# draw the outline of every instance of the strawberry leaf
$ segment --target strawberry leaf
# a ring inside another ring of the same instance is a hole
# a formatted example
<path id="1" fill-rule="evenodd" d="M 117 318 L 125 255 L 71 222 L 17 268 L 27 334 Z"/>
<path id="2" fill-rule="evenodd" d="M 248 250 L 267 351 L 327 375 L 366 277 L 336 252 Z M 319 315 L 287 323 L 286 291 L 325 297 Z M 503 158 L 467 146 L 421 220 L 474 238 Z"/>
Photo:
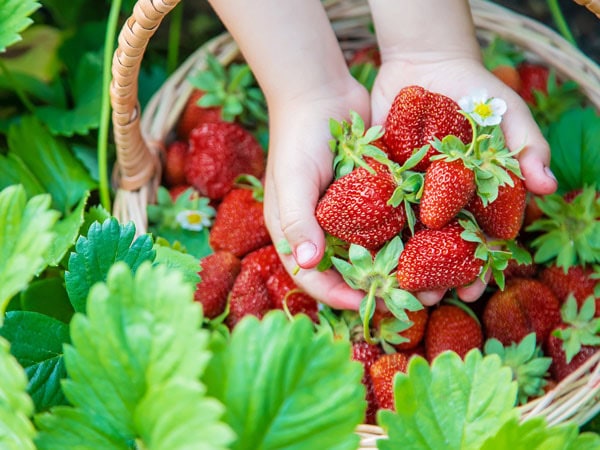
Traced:
<path id="1" fill-rule="evenodd" d="M 48 277 L 36 279 L 29 283 L 26 289 L 22 291 L 18 297 L 18 306 L 16 301 L 9 306 L 14 306 L 13 310 L 31 311 L 52 317 L 65 323 L 69 323 L 74 311 L 69 299 L 64 283 L 64 278 L 61 276 L 46 276 Z"/>
<path id="2" fill-rule="evenodd" d="M 42 314 L 26 311 L 12 311 L 7 313 L 4 326 L 0 330 L 0 334 L 11 343 L 11 352 L 24 369 L 28 377 L 29 381 L 27 390 L 35 405 L 36 412 L 44 411 L 53 406 L 67 403 L 61 388 L 61 380 L 67 376 L 63 358 L 63 344 L 69 342 L 69 329 L 66 323 Z"/>
<path id="3" fill-rule="evenodd" d="M 0 154 L 0 190 L 11 185 L 19 184 L 23 185 L 28 198 L 41 194 L 46 192 L 44 188 L 34 174 L 30 171 L 21 158 L 20 158 L 15 154 L 10 152 L 6 155 Z"/>
<path id="4" fill-rule="evenodd" d="M 47 266 L 46 252 L 50 246 L 54 235 L 51 230 L 59 215 L 58 212 L 49 209 L 51 200 L 49 195 L 43 194 L 34 197 L 27 201 L 24 189 L 20 184 L 6 188 L 0 192 L 0 260 L 2 264 L 0 268 L 0 325 L 6 306 L 12 297 L 27 286 L 32 279 Z"/>
<path id="5" fill-rule="evenodd" d="M 600 436 L 592 433 L 579 434 L 577 424 L 569 422 L 555 426 L 548 426 L 545 417 L 535 417 L 522 423 L 516 418 L 512 418 L 503 424 L 495 435 L 487 439 L 481 447 L 481 450 L 495 450 L 500 449 L 523 450 L 540 449 L 573 450 L 589 450 L 600 448 Z"/>
<path id="6" fill-rule="evenodd" d="M 20 33 L 29 26 L 33 21 L 28 17 L 42 5 L 39 2 L 31 0 L 0 0 L 0 53 L 4 52 L 8 46 L 21 40 Z"/>
<path id="7" fill-rule="evenodd" d="M 180 271 L 183 277 L 185 282 L 191 283 L 195 286 L 200 281 L 201 277 L 199 274 L 200 270 L 200 263 L 199 259 L 190 254 L 184 253 L 173 248 L 155 244 L 154 249 L 156 253 L 155 262 L 157 264 L 162 264 L 170 268 L 175 269 Z"/>
<path id="8" fill-rule="evenodd" d="M 454 352 L 444 352 L 435 359 L 431 366 L 420 356 L 413 357 L 409 364 L 407 373 L 397 373 L 394 384 L 394 393 L 396 412 L 381 410 L 378 414 L 378 421 L 390 438 L 378 441 L 378 449 L 385 450 L 401 448 L 423 449 L 440 448 L 449 449 L 479 448 L 487 438 L 494 436 L 506 421 L 519 415 L 514 407 L 517 389 L 510 370 L 502 365 L 499 357 L 495 355 L 483 357 L 478 350 L 473 350 L 466 355 L 464 362 Z"/>
<path id="9" fill-rule="evenodd" d="M 214 354 L 204 375 L 208 391 L 225 405 L 226 411 L 224 419 L 234 430 L 238 438 L 230 449 L 266 449 L 285 448 L 290 450 L 316 448 L 356 449 L 358 444 L 358 437 L 353 430 L 363 420 L 366 404 L 364 399 L 365 391 L 360 381 L 363 367 L 350 359 L 350 347 L 348 341 L 334 340 L 329 333 L 315 334 L 311 321 L 305 316 L 297 316 L 289 323 L 282 311 L 270 311 L 261 322 L 252 316 L 247 316 L 234 329 L 228 343 L 221 335 L 215 335 L 213 341 Z"/>
<path id="10" fill-rule="evenodd" d="M 222 413 L 221 405 L 205 396 L 203 387 L 198 380 L 209 358 L 207 332 L 200 329 L 202 317 L 200 306 L 193 301 L 193 286 L 183 282 L 181 275 L 162 266 L 152 267 L 149 262 L 144 263 L 135 274 L 124 262 L 118 262 L 109 270 L 106 283 L 97 283 L 90 292 L 87 314 L 76 314 L 71 323 L 72 345 L 65 346 L 65 361 L 69 378 L 63 382 L 64 393 L 72 406 L 54 408 L 51 412 L 38 416 L 36 422 L 41 430 L 37 440 L 38 449 L 76 448 L 83 440 L 89 448 L 128 449 L 136 441 L 136 448 L 168 448 L 172 450 L 192 448 L 201 442 L 209 449 L 222 449 L 233 439 L 230 429 L 217 420 Z"/>
<path id="11" fill-rule="evenodd" d="M 75 252 L 71 254 L 68 264 L 68 270 L 65 274 L 65 283 L 72 304 L 76 312 L 84 312 L 86 308 L 86 301 L 90 288 L 94 283 L 105 280 L 109 269 L 116 261 L 124 261 L 135 271 L 143 261 L 152 261 L 155 257 L 155 253 L 152 247 L 152 238 L 148 235 L 139 236 L 134 242 L 135 226 L 131 222 L 125 225 L 120 225 L 115 218 L 111 218 L 101 224 L 96 222 L 89 228 L 87 237 L 80 236 L 75 247 Z"/>
<path id="12" fill-rule="evenodd" d="M 33 438 L 35 434 L 35 430 L 29 419 L 33 412 L 33 404 L 25 391 L 27 384 L 27 378 L 23 370 L 9 351 L 9 345 L 4 339 L 0 338 L 0 372 L 2 376 L 2 383 L 0 383 L 0 448 L 8 450 L 34 450 Z"/>

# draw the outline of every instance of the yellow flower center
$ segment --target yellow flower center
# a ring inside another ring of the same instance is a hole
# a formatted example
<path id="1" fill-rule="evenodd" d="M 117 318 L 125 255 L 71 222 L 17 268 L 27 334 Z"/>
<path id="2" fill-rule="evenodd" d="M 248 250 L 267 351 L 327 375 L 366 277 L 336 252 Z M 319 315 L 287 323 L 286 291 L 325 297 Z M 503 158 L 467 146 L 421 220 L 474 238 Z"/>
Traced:
<path id="1" fill-rule="evenodd" d="M 202 215 L 201 215 L 197 213 L 189 213 L 187 217 L 188 223 L 193 224 L 198 224 L 202 223 L 202 219 L 203 219 Z"/>
<path id="2" fill-rule="evenodd" d="M 474 112 L 480 116 L 480 117 L 485 118 L 489 117 L 493 115 L 493 113 L 492 109 L 490 105 L 485 103 L 480 103 L 475 106 L 474 111 Z"/>

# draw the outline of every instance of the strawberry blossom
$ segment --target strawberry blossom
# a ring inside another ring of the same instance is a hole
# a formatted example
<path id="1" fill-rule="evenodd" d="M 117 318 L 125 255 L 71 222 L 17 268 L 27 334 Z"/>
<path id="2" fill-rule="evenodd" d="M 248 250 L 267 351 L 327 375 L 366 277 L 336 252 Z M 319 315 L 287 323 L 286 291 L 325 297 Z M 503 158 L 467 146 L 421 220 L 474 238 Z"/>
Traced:
<path id="1" fill-rule="evenodd" d="M 488 97 L 487 92 L 485 91 L 481 91 L 471 96 L 461 98 L 458 102 L 463 111 L 467 114 L 480 126 L 494 126 L 499 124 L 502 119 L 502 115 L 506 112 L 507 108 L 506 102 L 499 98 Z"/>
<path id="2" fill-rule="evenodd" d="M 176 219 L 179 223 L 183 229 L 194 231 L 200 231 L 204 228 L 210 226 L 211 224 L 210 216 L 202 211 L 198 210 L 184 210 L 177 213 Z"/>

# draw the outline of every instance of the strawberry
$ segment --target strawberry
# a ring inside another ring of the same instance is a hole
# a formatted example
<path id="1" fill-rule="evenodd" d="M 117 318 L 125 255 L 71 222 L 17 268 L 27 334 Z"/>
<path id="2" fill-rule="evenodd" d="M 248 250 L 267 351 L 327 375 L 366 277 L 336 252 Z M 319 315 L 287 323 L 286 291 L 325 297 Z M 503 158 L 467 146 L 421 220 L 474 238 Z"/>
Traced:
<path id="1" fill-rule="evenodd" d="M 440 229 L 449 223 L 463 207 L 467 205 L 476 191 L 475 176 L 472 170 L 466 167 L 462 160 L 449 161 L 440 159 L 431 162 L 425 173 L 423 192 L 420 203 L 420 221 L 431 229 Z"/>
<path id="2" fill-rule="evenodd" d="M 400 288 L 413 292 L 444 289 L 461 286 L 473 281 L 479 274 L 484 264 L 483 260 L 475 257 L 475 252 L 478 247 L 477 243 L 464 240 L 461 236 L 463 228 L 456 220 L 439 230 L 426 229 L 418 232 L 408 240 L 398 262 L 397 277 Z"/>
<path id="3" fill-rule="evenodd" d="M 232 253 L 225 251 L 218 251 L 201 259 L 200 263 L 201 269 L 200 273 L 201 280 L 197 285 L 194 295 L 194 300 L 202 304 L 204 316 L 207 318 L 212 319 L 223 313 L 227 303 L 227 297 L 233 286 L 235 280 L 241 269 L 241 261 Z"/>
<path id="4" fill-rule="evenodd" d="M 517 65 L 524 60 L 524 53 L 513 44 L 499 37 L 494 37 L 482 50 L 482 59 L 485 67 L 493 73 L 500 80 L 517 92 L 519 92 L 521 85 L 521 81 L 520 76 L 516 68 Z"/>
<path id="5" fill-rule="evenodd" d="M 561 381 L 577 369 L 599 350 L 599 346 L 583 345 L 578 353 L 573 356 L 567 363 L 567 357 L 563 347 L 563 341 L 551 333 L 548 337 L 545 346 L 545 353 L 551 357 L 553 362 L 550 367 L 550 372 L 553 378 L 557 381 Z M 556 331 L 568 329 L 567 325 L 562 324 L 557 327 Z"/>
<path id="6" fill-rule="evenodd" d="M 169 187 L 172 187 L 186 183 L 185 178 L 185 168 L 188 149 L 188 143 L 181 141 L 175 141 L 168 145 L 166 152 L 165 159 L 163 177 L 164 184 Z"/>
<path id="7" fill-rule="evenodd" d="M 370 367 L 380 358 L 383 353 L 380 347 L 376 345 L 369 344 L 364 341 L 357 341 L 352 344 L 352 360 L 360 362 L 363 366 L 364 373 L 361 381 L 365 387 L 366 393 L 367 408 L 365 418 L 365 423 L 372 424 L 376 424 L 376 414 L 379 407 L 373 386 L 370 373 Z"/>
<path id="8" fill-rule="evenodd" d="M 179 139 L 186 140 L 188 139 L 193 128 L 203 123 L 214 123 L 222 121 L 220 107 L 207 107 L 199 106 L 198 102 L 204 94 L 204 92 L 198 89 L 194 89 L 192 92 L 185 105 L 181 115 L 177 123 L 177 135 Z"/>
<path id="9" fill-rule="evenodd" d="M 392 160 L 402 164 L 412 155 L 413 151 L 429 143 L 435 138 L 440 139 L 448 135 L 455 135 L 464 143 L 470 142 L 472 135 L 472 130 L 468 120 L 459 112 L 460 108 L 455 101 L 441 94 L 431 92 L 419 86 L 409 86 L 400 90 L 392 104 L 384 125 L 385 133 L 382 139 L 389 151 L 389 155 Z M 425 156 L 414 169 L 418 171 L 424 171 L 429 163 L 429 158 L 437 152 L 431 147 Z"/>
<path id="10" fill-rule="evenodd" d="M 265 166 L 265 157 L 261 146 L 251 133 L 238 124 L 222 122 L 220 123 L 206 123 L 197 127 L 191 132 L 189 141 L 190 145 L 185 172 L 186 181 L 193 186 L 203 195 L 213 199 L 221 199 L 232 189 L 235 179 L 242 174 L 247 174 L 260 178 L 264 172 Z"/>
<path id="11" fill-rule="evenodd" d="M 406 353 L 398 352 L 400 353 L 385 354 L 380 357 L 376 362 L 372 364 L 369 371 L 373 385 L 373 387 L 378 404 L 381 409 L 395 410 L 393 384 L 395 375 L 400 372 L 406 373 L 407 368 L 410 357 Z"/>
<path id="12" fill-rule="evenodd" d="M 426 359 L 431 363 L 436 356 L 445 351 L 455 351 L 462 359 L 473 348 L 481 349 L 483 345 L 483 334 L 481 326 L 478 320 L 472 311 L 462 303 L 458 307 L 458 302 L 455 304 L 441 304 L 431 310 L 425 334 L 425 345 Z"/>
<path id="13" fill-rule="evenodd" d="M 191 188 L 192 187 L 186 184 L 180 184 L 182 185 L 177 185 L 170 188 L 169 191 L 170 196 L 173 202 L 175 202 L 180 195 L 184 192 Z"/>
<path id="14" fill-rule="evenodd" d="M 251 268 L 247 269 L 242 268 L 234 283 L 230 294 L 229 303 L 229 313 L 226 319 L 226 323 L 230 329 L 233 329 L 241 319 L 247 315 L 253 315 L 261 319 L 272 307 L 265 281 L 260 272 Z"/>
<path id="15" fill-rule="evenodd" d="M 536 104 L 536 99 L 533 92 L 538 91 L 547 95 L 548 91 L 548 85 L 549 69 L 546 67 L 535 63 L 527 62 L 523 62 L 516 67 L 521 81 L 521 87 L 518 92 L 521 97 L 529 104 Z"/>
<path id="16" fill-rule="evenodd" d="M 235 188 L 227 193 L 218 207 L 212 229 L 210 230 L 209 241 L 213 250 L 227 250 L 241 258 L 250 252 L 265 246 L 272 242 L 264 221 L 262 197 L 262 186 L 259 180 L 254 179 L 254 186 Z"/>
<path id="17" fill-rule="evenodd" d="M 400 233 L 406 222 L 406 214 L 403 206 L 393 206 L 387 203 L 398 186 L 387 166 L 370 158 L 366 158 L 369 166 L 374 173 L 364 167 L 358 167 L 332 183 L 318 202 L 315 213 L 320 226 L 328 233 L 347 242 L 356 244 L 372 250 L 380 247 L 394 236 Z"/>
<path id="18" fill-rule="evenodd" d="M 400 351 L 412 350 L 418 346 L 422 342 L 425 332 L 425 330 L 429 315 L 429 308 L 423 308 L 415 311 L 405 311 L 409 321 L 404 322 L 397 320 L 389 310 L 376 310 L 373 315 L 372 322 L 373 327 L 377 330 L 375 334 L 382 342 L 389 342 L 395 350 Z M 395 343 L 395 335 L 400 336 L 402 342 Z M 395 330 L 399 321 L 402 325 L 399 330 Z"/>
<path id="19" fill-rule="evenodd" d="M 596 279 L 592 277 L 596 272 L 590 267 L 572 266 L 567 271 L 555 265 L 551 265 L 542 269 L 539 275 L 539 279 L 554 292 L 561 304 L 565 302 L 569 294 L 572 294 L 580 307 L 582 306 L 584 301 L 590 296 L 594 296 L 595 290 L 598 283 Z M 596 299 L 596 314 L 600 316 L 600 297 Z"/>
<path id="20" fill-rule="evenodd" d="M 348 62 L 348 67 L 369 63 L 376 67 L 381 66 L 381 55 L 379 49 L 376 45 L 368 45 L 355 51 L 351 56 Z"/>
<path id="21" fill-rule="evenodd" d="M 267 279 L 266 284 L 268 294 L 273 307 L 279 309 L 287 309 L 291 315 L 294 315 L 302 313 L 308 316 L 314 323 L 318 322 L 318 305 L 317 301 L 299 288 L 283 266 L 276 268 L 273 274 Z"/>
<path id="22" fill-rule="evenodd" d="M 523 223 L 526 203 L 526 189 L 523 181 L 512 172 L 508 172 L 513 183 L 513 187 L 507 184 L 498 187 L 498 194 L 497 198 L 485 207 L 480 196 L 473 196 L 473 197 L 467 208 L 473 215 L 481 228 L 485 233 L 491 237 L 508 240 L 513 239 L 517 236 Z"/>
<path id="23" fill-rule="evenodd" d="M 244 270 L 248 269 L 258 273 L 265 282 L 270 275 L 274 273 L 276 269 L 282 265 L 280 258 L 274 245 L 270 244 L 268 245 L 249 253 L 242 260 L 242 269 Z"/>
<path id="24" fill-rule="evenodd" d="M 552 291 L 540 281 L 534 279 L 516 278 L 508 281 L 504 291 L 497 291 L 488 299 L 483 312 L 482 319 L 487 338 L 496 338 L 504 345 L 508 345 L 514 342 L 520 342 L 528 333 L 535 332 L 538 344 L 544 342 L 549 333 L 560 321 L 560 308 L 558 300 Z"/>
<path id="25" fill-rule="evenodd" d="M 505 84 L 511 88 L 516 92 L 521 92 L 522 86 L 522 82 L 521 77 L 519 73 L 515 67 L 510 65 L 500 65 L 491 70 L 492 73 Z"/>

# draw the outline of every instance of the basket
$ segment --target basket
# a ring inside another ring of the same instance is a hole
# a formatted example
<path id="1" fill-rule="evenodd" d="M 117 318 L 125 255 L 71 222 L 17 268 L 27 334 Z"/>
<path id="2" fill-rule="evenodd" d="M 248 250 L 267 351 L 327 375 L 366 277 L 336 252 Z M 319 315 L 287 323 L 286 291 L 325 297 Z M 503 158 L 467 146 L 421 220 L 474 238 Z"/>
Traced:
<path id="1" fill-rule="evenodd" d="M 117 158 L 113 179 L 116 189 L 113 214 L 123 222 L 134 221 L 138 235 L 147 231 L 146 206 L 154 201 L 161 178 L 161 161 L 175 125 L 193 89 L 187 79 L 189 75 L 206 67 L 206 55 L 211 54 L 225 66 L 241 57 L 238 47 L 227 32 L 207 42 L 188 58 L 152 97 L 142 114 L 138 101 L 137 81 L 141 62 L 146 46 L 165 16 L 178 4 L 180 0 L 137 0 L 133 13 L 122 28 L 113 60 L 111 92 L 112 116 Z M 591 104 L 600 110 L 600 67 L 551 29 L 532 19 L 485 0 L 471 0 L 471 8 L 479 39 L 487 43 L 495 34 L 523 49 L 530 60 L 544 63 L 554 68 L 559 77 L 576 81 Z M 523 420 L 536 416 L 545 416 L 550 424 L 557 424 L 568 420 L 583 424 L 600 411 L 600 350 L 581 367 L 544 396 L 530 402 L 520 408 Z M 322 0 L 344 52 L 350 52 L 374 42 L 374 35 L 367 29 L 371 19 L 366 0 Z M 376 440 L 384 436 L 384 432 L 379 426 L 361 425 L 356 431 L 361 437 L 361 449 L 376 448 Z M 600 0 L 575 0 L 585 6 L 600 17 Z"/>

